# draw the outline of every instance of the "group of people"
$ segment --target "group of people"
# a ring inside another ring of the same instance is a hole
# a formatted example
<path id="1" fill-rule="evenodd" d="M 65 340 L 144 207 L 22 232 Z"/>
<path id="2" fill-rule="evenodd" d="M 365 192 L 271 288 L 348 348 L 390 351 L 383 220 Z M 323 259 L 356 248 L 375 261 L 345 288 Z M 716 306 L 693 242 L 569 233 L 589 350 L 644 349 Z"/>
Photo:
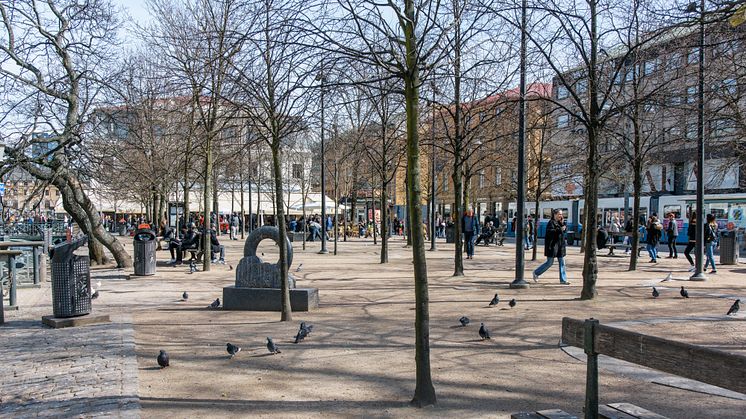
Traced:
<path id="1" fill-rule="evenodd" d="M 168 242 L 168 247 L 171 257 L 170 263 L 176 265 L 182 264 L 184 254 L 189 251 L 194 252 L 190 261 L 196 259 L 196 255 L 202 248 L 201 246 L 202 240 L 206 235 L 204 229 L 198 231 L 195 223 L 190 223 L 186 229 L 182 229 L 182 234 L 177 234 L 176 230 L 166 226 L 163 236 L 164 240 Z M 210 240 L 211 262 L 225 264 L 225 247 L 219 243 L 215 229 L 209 229 Z"/>

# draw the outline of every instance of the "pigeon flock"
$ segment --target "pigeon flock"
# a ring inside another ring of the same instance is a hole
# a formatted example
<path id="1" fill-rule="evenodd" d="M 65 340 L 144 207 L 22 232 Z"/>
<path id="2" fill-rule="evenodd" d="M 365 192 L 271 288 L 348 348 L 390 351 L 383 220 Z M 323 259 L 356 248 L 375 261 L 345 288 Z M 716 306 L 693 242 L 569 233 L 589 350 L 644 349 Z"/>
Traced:
<path id="1" fill-rule="evenodd" d="M 740 307 L 740 299 L 736 299 L 726 314 L 727 316 L 734 315 L 739 311 Z M 679 292 L 680 296 L 683 298 L 688 299 L 690 298 L 688 290 L 683 286 L 681 286 Z M 654 285 L 652 288 L 652 296 L 655 300 L 661 295 L 657 288 Z M 670 273 L 669 275 L 669 281 L 670 279 Z"/>

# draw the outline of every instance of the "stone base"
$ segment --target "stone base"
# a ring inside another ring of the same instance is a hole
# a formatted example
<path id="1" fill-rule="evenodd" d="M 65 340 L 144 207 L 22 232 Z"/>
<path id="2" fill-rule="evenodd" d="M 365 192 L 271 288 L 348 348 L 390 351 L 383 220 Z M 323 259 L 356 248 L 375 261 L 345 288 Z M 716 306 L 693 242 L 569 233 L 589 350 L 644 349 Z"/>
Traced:
<path id="1" fill-rule="evenodd" d="M 260 311 L 281 311 L 281 290 L 277 288 L 247 288 L 231 286 L 223 288 L 223 310 Z M 290 290 L 291 311 L 298 312 L 308 311 L 318 308 L 319 302 L 319 298 L 318 289 L 312 288 L 298 288 Z"/>
<path id="2" fill-rule="evenodd" d="M 52 315 L 42 316 L 42 323 L 55 329 L 69 327 L 76 327 L 95 324 L 109 323 L 110 319 L 109 315 L 99 315 L 90 314 L 81 316 L 66 318 L 57 318 Z"/>

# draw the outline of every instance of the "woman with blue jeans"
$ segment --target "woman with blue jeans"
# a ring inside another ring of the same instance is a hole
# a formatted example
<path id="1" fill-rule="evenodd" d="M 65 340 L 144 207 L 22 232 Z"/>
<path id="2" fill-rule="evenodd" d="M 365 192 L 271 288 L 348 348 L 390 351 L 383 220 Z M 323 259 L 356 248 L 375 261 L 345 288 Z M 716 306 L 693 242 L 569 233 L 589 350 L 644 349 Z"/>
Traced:
<path id="1" fill-rule="evenodd" d="M 705 243 L 706 261 L 704 267 L 705 271 L 709 264 L 712 269 L 710 274 L 717 274 L 714 257 L 714 251 L 718 243 L 717 241 L 718 227 L 713 214 L 707 214 L 706 218 L 707 222 L 704 233 Z"/>
<path id="2" fill-rule="evenodd" d="M 545 237 L 545 249 L 544 253 L 547 258 L 546 262 L 537 268 L 533 273 L 533 280 L 538 283 L 538 278 L 552 266 L 555 258 L 559 261 L 559 272 L 560 284 L 566 285 L 570 284 L 566 278 L 566 274 L 564 258 L 566 254 L 566 244 L 564 234 L 566 227 L 563 221 L 563 215 L 561 210 L 555 209 L 552 212 L 552 218 L 547 225 Z"/>
<path id="3" fill-rule="evenodd" d="M 653 215 L 649 217 L 647 228 L 647 250 L 651 258 L 650 263 L 657 263 L 658 254 L 657 247 L 660 242 L 662 234 L 662 224 L 658 220 L 656 216 Z"/>

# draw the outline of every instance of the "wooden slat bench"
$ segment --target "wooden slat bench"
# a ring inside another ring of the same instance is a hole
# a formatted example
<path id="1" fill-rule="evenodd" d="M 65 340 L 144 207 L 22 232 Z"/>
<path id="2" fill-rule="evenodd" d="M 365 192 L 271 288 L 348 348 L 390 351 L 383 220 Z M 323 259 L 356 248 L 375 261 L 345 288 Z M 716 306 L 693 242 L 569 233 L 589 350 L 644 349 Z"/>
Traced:
<path id="1" fill-rule="evenodd" d="M 511 414 L 511 419 L 577 419 L 577 417 L 558 409 L 548 409 L 550 410 L 545 410 L 533 412 L 523 412 L 515 413 Z"/>
<path id="2" fill-rule="evenodd" d="M 626 419 L 631 418 L 660 419 L 665 417 L 627 403 L 613 403 L 606 406 L 612 410 L 599 407 L 598 388 L 598 355 L 601 354 L 668 373 L 746 394 L 746 356 L 729 353 L 709 348 L 642 334 L 599 324 L 598 320 L 590 319 L 585 321 L 564 317 L 562 323 L 562 343 L 584 349 L 587 356 L 587 371 L 585 413 L 585 418 L 613 418 Z"/>

